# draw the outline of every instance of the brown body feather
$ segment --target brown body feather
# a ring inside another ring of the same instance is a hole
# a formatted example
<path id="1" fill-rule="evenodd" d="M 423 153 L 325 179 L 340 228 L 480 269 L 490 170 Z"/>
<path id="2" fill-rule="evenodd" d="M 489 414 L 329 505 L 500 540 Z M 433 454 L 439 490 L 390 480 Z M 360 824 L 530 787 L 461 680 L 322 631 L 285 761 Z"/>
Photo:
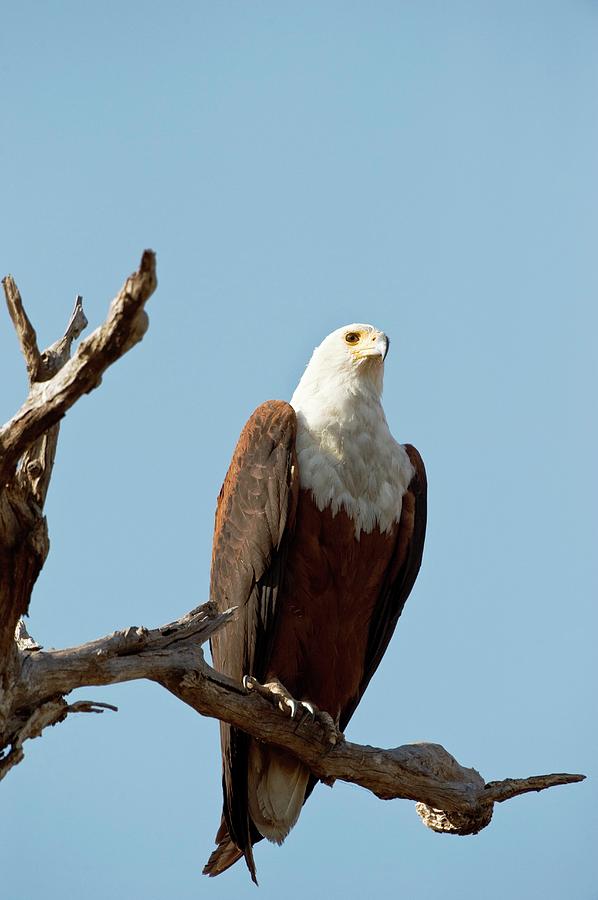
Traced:
<path id="1" fill-rule="evenodd" d="M 319 512 L 309 492 L 300 491 L 295 450 L 296 420 L 293 408 L 281 401 L 269 401 L 257 409 L 243 430 L 218 500 L 212 563 L 211 597 L 221 609 L 237 604 L 240 608 L 235 621 L 213 638 L 212 650 L 215 667 L 240 681 L 248 673 L 261 681 L 278 678 L 294 697 L 311 701 L 328 713 L 345 728 L 383 655 L 420 567 L 426 523 L 426 478 L 422 461 L 414 447 L 405 446 L 416 472 L 403 499 L 400 521 L 387 534 L 375 529 L 356 538 L 353 520 L 342 510 L 333 517 L 329 508 Z M 204 871 L 211 876 L 221 873 L 243 855 L 255 881 L 252 847 L 262 836 L 254 821 L 263 821 L 260 796 L 285 779 L 296 813 L 316 783 L 296 760 L 273 748 L 255 745 L 242 732 L 221 724 L 224 805 L 223 818 L 216 840 L 218 845 Z M 276 806 L 263 814 L 276 818 Z"/>
<path id="2" fill-rule="evenodd" d="M 329 507 L 320 513 L 309 491 L 300 491 L 295 534 L 287 558 L 284 587 L 266 679 L 278 678 L 295 698 L 310 700 L 339 722 L 343 711 L 358 699 L 364 674 L 369 625 L 387 572 L 397 551 L 398 524 L 386 535 L 377 529 L 356 539 L 354 522 L 342 508 L 334 517 Z"/>

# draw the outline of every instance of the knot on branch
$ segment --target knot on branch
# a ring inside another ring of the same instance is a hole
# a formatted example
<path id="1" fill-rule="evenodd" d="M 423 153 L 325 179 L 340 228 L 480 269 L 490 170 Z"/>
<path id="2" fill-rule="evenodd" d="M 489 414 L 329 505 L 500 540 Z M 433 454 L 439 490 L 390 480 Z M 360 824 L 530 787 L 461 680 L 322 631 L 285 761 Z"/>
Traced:
<path id="1" fill-rule="evenodd" d="M 122 656 L 139 652 L 147 645 L 149 633 L 148 629 L 143 626 L 131 626 L 123 630 L 113 632 L 96 651 L 97 657 Z"/>
<path id="2" fill-rule="evenodd" d="M 431 807 L 420 801 L 416 805 L 416 811 L 426 827 L 438 833 L 445 833 L 464 836 L 476 834 L 488 825 L 492 819 L 493 809 L 493 804 L 480 803 L 478 807 L 472 811 L 461 812 L 455 811 L 448 812 Z"/>
<path id="3" fill-rule="evenodd" d="M 20 618 L 15 630 L 15 641 L 20 652 L 32 652 L 42 649 L 42 646 L 29 634 L 24 621 Z"/>

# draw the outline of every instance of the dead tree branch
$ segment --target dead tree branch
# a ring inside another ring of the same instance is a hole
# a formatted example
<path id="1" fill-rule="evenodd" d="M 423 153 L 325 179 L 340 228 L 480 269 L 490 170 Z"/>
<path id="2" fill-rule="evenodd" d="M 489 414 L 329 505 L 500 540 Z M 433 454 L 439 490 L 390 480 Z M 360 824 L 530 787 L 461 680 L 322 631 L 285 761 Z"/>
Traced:
<path id="1" fill-rule="evenodd" d="M 72 708 L 50 706 L 76 688 L 109 684 L 143 678 L 158 682 L 200 714 L 230 722 L 258 739 L 282 747 L 302 759 L 316 776 L 329 785 L 338 779 L 358 784 L 383 799 L 399 798 L 419 801 L 416 809 L 427 827 L 453 834 L 472 834 L 489 824 L 494 804 L 523 793 L 582 780 L 583 775 L 546 775 L 486 784 L 475 769 L 463 767 L 439 744 L 418 743 L 387 750 L 354 744 L 342 739 L 331 747 L 325 730 L 307 716 L 299 721 L 289 719 L 257 693 L 250 693 L 207 665 L 200 646 L 219 628 L 224 627 L 235 611 L 219 614 L 207 603 L 176 621 L 156 629 L 130 628 L 77 647 L 60 650 L 25 649 L 21 652 L 21 676 L 12 697 L 13 714 L 7 720 L 5 738 L 22 753 L 23 739 L 39 734 L 42 727 L 60 721 Z M 42 719 L 35 718 L 37 710 L 42 710 Z"/>
<path id="2" fill-rule="evenodd" d="M 35 331 L 25 312 L 20 294 L 12 277 L 5 278 L 3 284 L 8 308 L 25 358 L 30 384 L 29 394 L 21 408 L 9 422 L 0 429 L 0 686 L 8 684 L 15 659 L 15 630 L 20 617 L 27 613 L 32 590 L 49 550 L 47 525 L 43 510 L 57 447 L 59 421 L 78 399 L 98 385 L 105 370 L 144 336 L 148 322 L 144 306 L 156 287 L 155 256 L 150 250 L 143 254 L 139 270 L 130 277 L 111 304 L 106 321 L 80 344 L 73 358 L 69 359 L 72 344 L 87 324 L 79 296 L 64 335 L 43 353 L 39 352 Z"/>
<path id="3" fill-rule="evenodd" d="M 20 293 L 12 276 L 8 275 L 3 280 L 3 284 L 8 310 L 20 343 L 21 350 L 26 364 L 30 385 L 38 380 L 38 373 L 41 363 L 41 355 L 37 343 L 37 335 L 24 309 Z"/>
<path id="4" fill-rule="evenodd" d="M 112 303 L 106 321 L 80 344 L 73 358 L 67 362 L 47 381 L 34 382 L 27 399 L 19 411 L 0 431 L 0 484 L 4 484 L 14 470 L 22 453 L 52 425 L 59 421 L 78 399 L 98 386 L 106 369 L 142 338 L 148 326 L 148 319 L 143 306 L 156 288 L 155 257 L 150 250 L 143 254 L 139 270 L 130 277 Z M 56 360 L 57 350 L 55 344 L 46 352 L 48 359 Z M 61 341 L 68 343 L 69 331 Z"/>

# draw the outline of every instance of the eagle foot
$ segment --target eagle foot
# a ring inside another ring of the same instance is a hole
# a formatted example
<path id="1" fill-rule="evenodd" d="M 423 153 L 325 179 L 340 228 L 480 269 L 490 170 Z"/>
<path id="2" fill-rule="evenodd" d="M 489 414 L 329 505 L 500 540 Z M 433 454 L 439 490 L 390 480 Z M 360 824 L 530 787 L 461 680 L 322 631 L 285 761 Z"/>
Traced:
<path id="1" fill-rule="evenodd" d="M 242 681 L 243 687 L 248 691 L 254 691 L 274 705 L 284 714 L 289 715 L 291 719 L 295 719 L 299 713 L 298 726 L 307 717 L 313 722 L 317 723 L 324 732 L 328 743 L 332 746 L 336 745 L 343 737 L 329 713 L 320 709 L 310 702 L 293 698 L 284 686 L 276 679 L 261 685 L 253 676 L 245 675 Z"/>

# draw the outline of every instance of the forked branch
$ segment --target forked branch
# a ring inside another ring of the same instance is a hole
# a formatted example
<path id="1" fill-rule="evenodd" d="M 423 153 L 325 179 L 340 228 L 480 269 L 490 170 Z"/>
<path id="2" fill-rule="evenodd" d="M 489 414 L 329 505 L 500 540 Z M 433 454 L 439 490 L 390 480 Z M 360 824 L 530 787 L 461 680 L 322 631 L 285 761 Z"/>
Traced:
<path id="1" fill-rule="evenodd" d="M 20 293 L 12 277 L 8 275 L 3 282 L 7 306 L 18 337 L 28 372 L 29 392 L 25 402 L 9 422 L 0 429 L 0 690 L 15 674 L 15 629 L 20 617 L 27 613 L 32 589 L 44 563 L 49 549 L 47 525 L 43 510 L 55 457 L 60 419 L 79 398 L 99 384 L 104 371 L 142 337 L 148 325 L 144 305 L 156 286 L 155 257 L 150 250 L 143 254 L 139 270 L 130 277 L 111 304 L 106 321 L 80 344 L 73 358 L 69 360 L 72 343 L 87 325 L 80 296 L 76 302 L 64 335 L 41 354 L 39 350 L 35 331 L 25 311 Z M 0 695 L 0 717 L 2 713 L 2 699 Z"/>
<path id="2" fill-rule="evenodd" d="M 106 321 L 80 344 L 74 356 L 48 380 L 39 383 L 35 381 L 27 399 L 19 411 L 0 431 L 0 484 L 4 484 L 14 471 L 22 453 L 52 425 L 59 421 L 73 404 L 84 394 L 98 386 L 105 370 L 140 340 L 147 329 L 148 321 L 144 306 L 156 287 L 155 256 L 151 251 L 144 251 L 138 271 L 131 276 L 111 304 Z M 35 333 L 30 325 L 24 325 L 24 319 L 17 316 L 19 334 L 22 346 L 25 340 L 28 354 L 26 358 L 29 373 L 35 370 Z M 11 295 L 15 309 L 23 308 L 19 298 L 16 302 L 13 280 L 8 278 L 4 281 L 7 298 Z M 48 352 L 49 357 L 54 358 L 59 348 L 55 344 Z M 67 333 L 60 343 L 72 340 L 73 329 Z M 72 321 L 77 320 L 77 306 Z"/>

